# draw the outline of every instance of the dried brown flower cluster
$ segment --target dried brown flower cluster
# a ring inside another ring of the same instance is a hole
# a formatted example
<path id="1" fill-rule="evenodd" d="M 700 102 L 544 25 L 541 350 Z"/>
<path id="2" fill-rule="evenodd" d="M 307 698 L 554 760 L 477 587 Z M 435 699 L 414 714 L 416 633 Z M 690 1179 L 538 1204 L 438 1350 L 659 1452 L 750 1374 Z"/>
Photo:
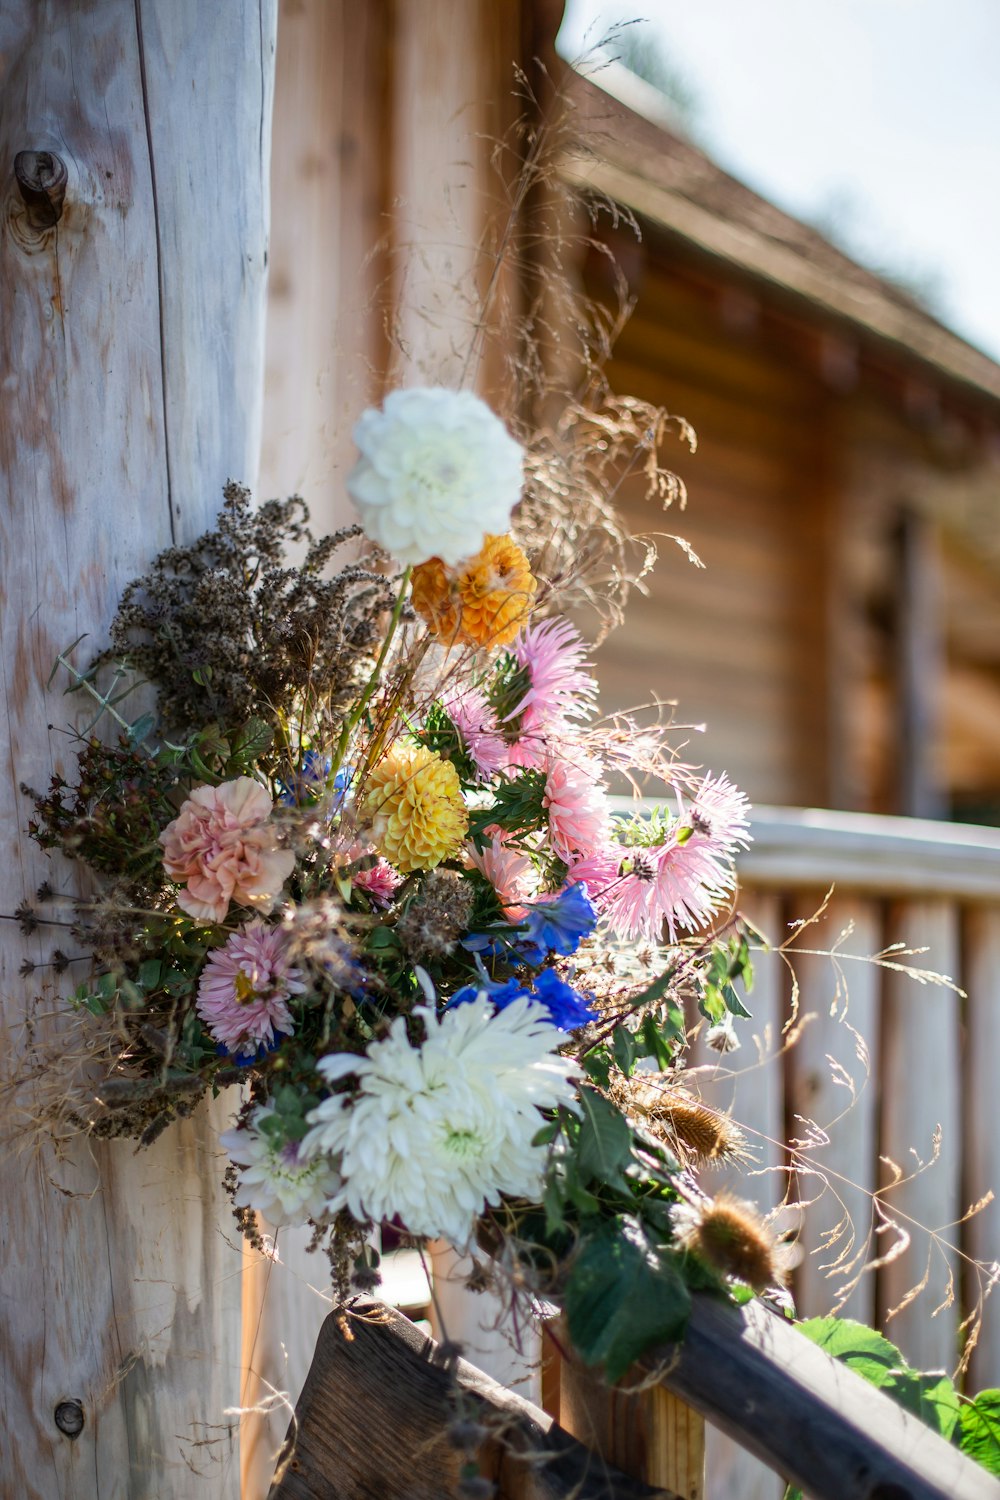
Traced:
<path id="1" fill-rule="evenodd" d="M 336 551 L 361 534 L 353 525 L 316 541 L 308 529 L 308 509 L 299 497 L 252 507 L 249 490 L 229 482 L 217 527 L 189 546 L 166 549 L 147 574 L 127 587 L 111 628 L 111 647 L 102 660 L 123 660 L 157 687 L 161 720 L 176 734 L 213 722 L 237 730 L 260 714 L 270 722 L 301 712 L 303 702 L 331 720 L 351 702 L 370 671 L 372 647 L 381 639 L 381 618 L 396 593 L 389 580 L 362 563 L 349 564 L 327 579 L 323 575 Z M 306 550 L 299 566 L 284 566 L 281 559 L 296 546 Z"/>

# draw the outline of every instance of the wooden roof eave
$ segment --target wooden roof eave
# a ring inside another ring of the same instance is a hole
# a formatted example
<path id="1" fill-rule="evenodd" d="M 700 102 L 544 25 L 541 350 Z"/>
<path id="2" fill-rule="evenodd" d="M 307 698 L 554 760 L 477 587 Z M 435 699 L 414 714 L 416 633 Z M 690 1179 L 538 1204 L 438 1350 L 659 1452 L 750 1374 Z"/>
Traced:
<path id="1" fill-rule="evenodd" d="M 586 151 L 564 152 L 558 167 L 564 181 L 581 192 L 602 195 L 667 232 L 679 236 L 700 251 L 807 303 L 814 309 L 891 348 L 900 356 L 994 401 L 1000 400 L 1000 365 L 915 306 L 910 306 L 876 277 L 857 268 L 857 277 L 838 273 L 780 239 L 781 225 L 802 226 L 734 180 L 685 142 L 681 145 L 669 131 L 605 93 L 598 107 L 593 102 L 596 86 L 578 78 L 572 91 L 585 126 L 597 123 L 597 137 Z M 677 173 L 659 166 L 675 147 L 699 159 L 703 170 L 720 183 L 730 183 L 742 202 L 758 204 L 763 223 L 773 220 L 778 229 L 771 235 L 736 216 L 729 218 L 670 185 Z"/>

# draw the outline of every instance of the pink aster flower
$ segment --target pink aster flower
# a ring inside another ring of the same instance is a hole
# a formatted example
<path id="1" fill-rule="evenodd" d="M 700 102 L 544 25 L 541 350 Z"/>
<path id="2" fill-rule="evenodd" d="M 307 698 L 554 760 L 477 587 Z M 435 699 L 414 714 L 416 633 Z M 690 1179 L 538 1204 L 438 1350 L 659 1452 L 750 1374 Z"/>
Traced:
<path id="1" fill-rule="evenodd" d="M 523 902 L 534 894 L 535 883 L 532 862 L 526 855 L 505 845 L 501 829 L 494 826 L 485 830 L 491 841 L 480 851 L 470 844 L 465 852 L 468 863 L 481 872 L 492 884 L 501 903 L 514 921 L 520 917 Z"/>
<path id="2" fill-rule="evenodd" d="M 584 856 L 580 856 L 569 861 L 567 883 L 581 882 L 587 886 L 588 896 L 601 911 L 609 903 L 620 880 L 620 870 L 625 851 L 620 843 L 613 839 Z"/>
<path id="3" fill-rule="evenodd" d="M 158 837 L 164 851 L 164 868 L 169 877 L 187 887 L 176 896 L 180 908 L 197 920 L 217 923 L 225 919 L 231 900 L 268 914 L 294 865 L 294 853 L 279 848 L 271 820 L 272 802 L 266 790 L 249 777 L 241 777 L 216 787 L 200 786 L 182 804 L 179 815 Z"/>
<path id="4" fill-rule="evenodd" d="M 199 982 L 196 1010 L 214 1038 L 232 1054 L 253 1056 L 261 1045 L 273 1045 L 275 1030 L 290 1036 L 295 1027 L 286 1003 L 290 995 L 302 993 L 306 987 L 300 971 L 287 962 L 287 940 L 282 930 L 256 919 L 229 937 L 224 947 L 210 951 Z"/>
<path id="5" fill-rule="evenodd" d="M 607 796 L 601 781 L 602 768 L 598 762 L 579 754 L 564 756 L 549 754 L 545 762 L 546 779 L 543 805 L 548 814 L 550 844 L 556 855 L 570 863 L 575 857 L 591 854 L 607 842 L 610 826 L 610 810 Z"/>
<path id="6" fill-rule="evenodd" d="M 598 684 L 586 667 L 584 642 L 576 630 L 564 619 L 552 619 L 529 625 L 521 631 L 512 646 L 512 652 L 521 668 L 527 672 L 531 686 L 509 717 L 520 717 L 525 733 L 543 730 L 557 720 L 589 718 L 595 710 Z"/>
<path id="7" fill-rule="evenodd" d="M 379 856 L 372 866 L 352 874 L 351 881 L 353 887 L 363 892 L 378 906 L 384 908 L 389 906 L 402 878 L 384 858 Z"/>
<path id="8" fill-rule="evenodd" d="M 508 747 L 498 727 L 495 714 L 482 690 L 473 685 L 460 690 L 453 690 L 444 697 L 442 705 L 458 731 L 463 747 L 475 765 L 478 781 L 486 782 L 508 762 Z"/>
<path id="9" fill-rule="evenodd" d="M 673 942 L 678 930 L 694 931 L 702 927 L 736 887 L 733 860 L 738 847 L 748 845 L 748 804 L 743 794 L 724 776 L 703 779 L 688 809 L 668 829 L 659 845 L 622 847 L 623 877 L 609 892 L 604 908 L 610 924 L 621 937 L 658 939 L 665 924 Z"/>

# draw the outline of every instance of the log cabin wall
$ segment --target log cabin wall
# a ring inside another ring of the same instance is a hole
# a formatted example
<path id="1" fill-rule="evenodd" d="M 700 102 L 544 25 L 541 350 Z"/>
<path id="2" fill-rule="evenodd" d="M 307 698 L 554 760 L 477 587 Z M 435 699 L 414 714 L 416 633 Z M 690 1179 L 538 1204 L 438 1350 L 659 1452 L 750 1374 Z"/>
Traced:
<path id="1" fill-rule="evenodd" d="M 994 440 L 995 406 L 948 386 L 936 388 L 778 293 L 700 257 L 684 242 L 641 220 L 641 244 L 619 231 L 605 237 L 628 275 L 636 305 L 607 370 L 613 388 L 655 401 L 691 421 L 699 437 L 694 456 L 679 444 L 665 455 L 688 485 L 689 506 L 661 515 L 646 504 L 638 487 L 624 496 L 627 519 L 637 529 L 683 535 L 706 565 L 695 570 L 665 536 L 647 595 L 634 599 L 625 625 L 604 644 L 597 659 L 608 710 L 646 703 L 652 689 L 676 702 L 677 725 L 708 724 L 705 734 L 679 732 L 686 757 L 731 772 L 755 802 L 938 816 L 997 817 L 1000 802 L 1000 630 L 1000 569 L 990 548 L 1000 494 Z M 921 521 L 921 555 L 907 624 L 901 526 Z M 587 267 L 592 293 L 610 296 L 599 255 Z"/>

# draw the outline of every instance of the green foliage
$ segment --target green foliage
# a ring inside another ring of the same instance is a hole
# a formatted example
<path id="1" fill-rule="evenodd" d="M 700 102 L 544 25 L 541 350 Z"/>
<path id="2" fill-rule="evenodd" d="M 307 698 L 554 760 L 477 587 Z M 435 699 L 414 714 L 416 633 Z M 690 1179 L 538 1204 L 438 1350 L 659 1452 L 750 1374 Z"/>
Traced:
<path id="1" fill-rule="evenodd" d="M 415 736 L 417 741 L 450 762 L 455 768 L 463 785 L 474 786 L 478 783 L 476 766 L 464 747 L 459 731 L 440 702 L 434 702 L 425 712 L 423 726 Z"/>
<path id="2" fill-rule="evenodd" d="M 487 840 L 485 830 L 495 824 L 513 839 L 547 827 L 547 813 L 543 805 L 545 790 L 545 774 L 535 769 L 525 769 L 515 776 L 499 778 L 495 783 L 493 801 L 491 806 L 472 810 L 469 821 L 469 833 L 479 849 L 483 848 Z"/>
<path id="3" fill-rule="evenodd" d="M 750 1018 L 751 1012 L 746 1008 L 734 986 L 736 980 L 741 980 L 746 991 L 751 990 L 753 979 L 749 945 L 745 934 L 737 933 L 725 943 L 716 945 L 711 951 L 707 968 L 702 977 L 702 985 L 698 1003 L 701 1014 L 715 1024 L 720 1023 L 727 1013 L 739 1018 Z"/>
<path id="4" fill-rule="evenodd" d="M 681 1339 L 690 1312 L 690 1294 L 678 1268 L 677 1257 L 655 1244 L 640 1221 L 632 1217 L 602 1223 L 583 1240 L 574 1259 L 563 1294 L 563 1306 L 573 1344 L 587 1363 L 603 1365 L 609 1383 L 621 1379 L 636 1359 L 657 1343 Z"/>
<path id="5" fill-rule="evenodd" d="M 949 1377 L 940 1373 L 923 1373 L 910 1368 L 897 1347 L 874 1330 L 853 1320 L 826 1317 L 807 1320 L 797 1325 L 800 1332 L 846 1366 L 878 1388 L 944 1438 L 995 1474 L 1000 1475 L 1000 1391 L 986 1390 L 970 1402 L 963 1401 Z M 797 1493 L 789 1491 L 789 1500 Z"/>

